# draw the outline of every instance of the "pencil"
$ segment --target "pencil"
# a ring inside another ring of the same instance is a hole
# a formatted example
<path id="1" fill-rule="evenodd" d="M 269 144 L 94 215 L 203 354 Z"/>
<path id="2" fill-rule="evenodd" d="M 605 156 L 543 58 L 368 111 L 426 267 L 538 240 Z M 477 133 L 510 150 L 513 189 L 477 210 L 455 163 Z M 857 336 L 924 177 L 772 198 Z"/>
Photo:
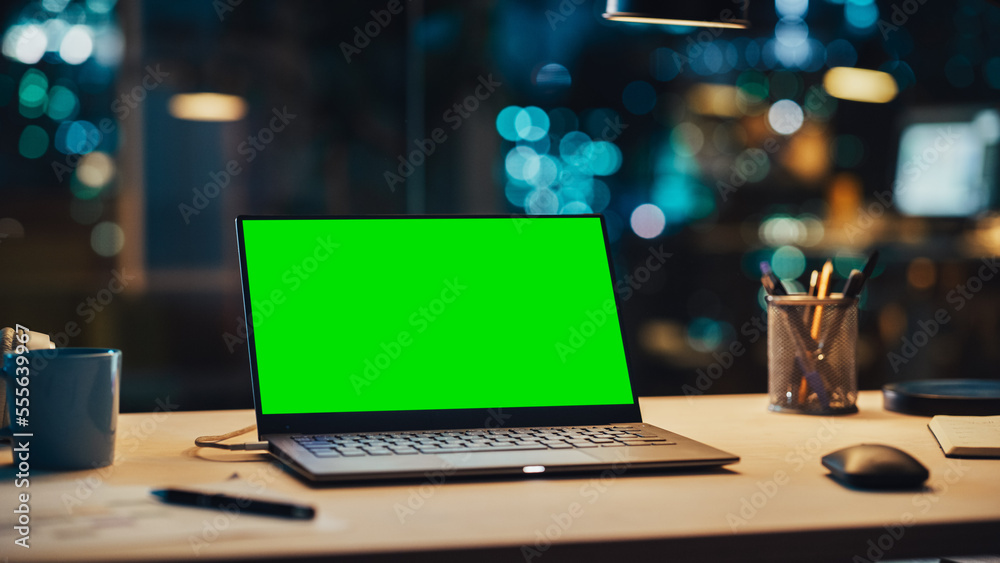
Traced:
<path id="1" fill-rule="evenodd" d="M 813 270 L 810 277 L 810 281 L 807 293 L 807 296 L 815 296 L 818 281 L 819 273 L 817 270 Z M 805 306 L 803 314 L 803 324 L 810 324 L 810 311 L 808 306 Z"/>
<path id="2" fill-rule="evenodd" d="M 816 297 L 822 299 L 827 297 L 830 279 L 833 269 L 832 261 L 828 260 L 824 265 L 821 272 L 818 284 Z M 818 341 L 823 307 L 818 304 L 815 309 L 811 330 L 811 335 L 814 340 Z"/>
<path id="3" fill-rule="evenodd" d="M 810 282 L 808 291 L 807 295 L 812 296 L 816 294 L 817 285 L 819 276 L 819 271 L 813 270 L 810 277 Z"/>
<path id="4" fill-rule="evenodd" d="M 828 292 L 830 279 L 833 269 L 832 260 L 827 260 L 822 269 L 816 288 L 816 297 L 822 299 L 826 297 Z M 818 340 L 823 307 L 817 304 L 814 311 L 811 332 L 812 340 Z M 798 399 L 800 404 L 805 404 L 808 397 L 808 386 L 806 374 L 804 373 L 800 383 Z"/>

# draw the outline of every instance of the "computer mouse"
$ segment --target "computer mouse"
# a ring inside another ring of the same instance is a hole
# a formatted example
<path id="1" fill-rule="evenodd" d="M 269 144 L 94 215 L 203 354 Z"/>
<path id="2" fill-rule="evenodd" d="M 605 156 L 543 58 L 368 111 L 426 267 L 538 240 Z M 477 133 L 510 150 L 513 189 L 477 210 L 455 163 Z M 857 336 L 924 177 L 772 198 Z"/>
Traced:
<path id="1" fill-rule="evenodd" d="M 829 469 L 833 478 L 846 485 L 859 488 L 872 489 L 904 489 L 920 487 L 929 477 L 929 472 L 920 462 L 906 452 L 891 446 L 878 444 L 860 444 L 841 449 L 823 456 L 822 465 Z"/>

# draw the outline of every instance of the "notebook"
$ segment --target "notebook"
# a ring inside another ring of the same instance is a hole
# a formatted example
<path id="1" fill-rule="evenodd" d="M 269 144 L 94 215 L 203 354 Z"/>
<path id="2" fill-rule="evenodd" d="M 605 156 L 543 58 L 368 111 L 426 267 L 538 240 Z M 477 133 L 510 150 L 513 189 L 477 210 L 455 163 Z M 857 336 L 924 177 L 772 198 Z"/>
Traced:
<path id="1" fill-rule="evenodd" d="M 599 215 L 514 217 L 506 216 L 237 217 L 237 229 L 252 381 L 259 436 L 275 456 L 310 481 L 322 481 L 426 478 L 431 475 L 517 475 L 669 467 L 718 466 L 739 461 L 736 456 L 642 422 L 621 327 L 604 218 Z"/>

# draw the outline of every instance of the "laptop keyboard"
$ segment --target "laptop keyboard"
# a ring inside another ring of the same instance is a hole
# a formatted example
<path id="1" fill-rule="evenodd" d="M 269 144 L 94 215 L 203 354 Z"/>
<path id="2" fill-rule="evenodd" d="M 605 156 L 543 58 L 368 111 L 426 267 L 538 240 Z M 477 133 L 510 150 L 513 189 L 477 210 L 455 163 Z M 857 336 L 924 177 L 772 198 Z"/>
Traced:
<path id="1" fill-rule="evenodd" d="M 292 437 L 296 442 L 318 457 L 326 458 L 392 455 L 412 455 L 428 453 L 451 453 L 585 448 L 663 445 L 674 445 L 671 441 L 644 428 L 632 426 L 600 426 L 596 427 L 521 428 L 448 431 L 432 431 L 385 433 L 369 433 L 299 436 Z"/>

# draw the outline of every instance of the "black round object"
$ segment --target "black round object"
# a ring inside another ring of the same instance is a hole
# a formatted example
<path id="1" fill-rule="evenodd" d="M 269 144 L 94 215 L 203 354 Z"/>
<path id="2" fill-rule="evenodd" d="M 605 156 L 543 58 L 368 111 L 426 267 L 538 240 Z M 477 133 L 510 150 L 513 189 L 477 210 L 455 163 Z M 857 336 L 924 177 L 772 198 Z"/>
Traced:
<path id="1" fill-rule="evenodd" d="M 891 411 L 920 416 L 949 415 L 972 416 L 1000 415 L 1000 380 L 953 379 L 955 380 L 922 380 L 888 384 L 883 387 L 884 408 Z"/>

